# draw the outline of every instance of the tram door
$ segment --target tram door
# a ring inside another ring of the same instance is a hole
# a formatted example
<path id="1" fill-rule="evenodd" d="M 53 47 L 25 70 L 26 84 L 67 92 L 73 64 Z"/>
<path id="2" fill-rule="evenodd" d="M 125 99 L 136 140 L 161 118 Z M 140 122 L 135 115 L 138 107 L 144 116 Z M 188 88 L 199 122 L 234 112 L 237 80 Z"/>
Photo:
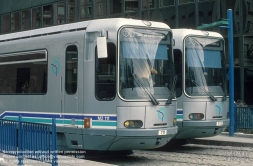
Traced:
<path id="1" fill-rule="evenodd" d="M 63 109 L 65 114 L 63 114 L 63 119 L 70 119 L 64 116 L 66 116 L 66 112 L 68 114 L 78 114 L 78 93 L 77 86 L 78 64 L 78 49 L 76 45 L 70 45 L 66 47 L 65 58 L 65 80 L 62 81 L 65 83 L 64 88 L 65 86 L 65 91 L 63 91 L 64 95 L 64 104 L 63 102 L 64 109 Z M 65 126 L 66 125 L 75 123 L 74 122 L 73 119 L 72 121 L 64 121 Z"/>

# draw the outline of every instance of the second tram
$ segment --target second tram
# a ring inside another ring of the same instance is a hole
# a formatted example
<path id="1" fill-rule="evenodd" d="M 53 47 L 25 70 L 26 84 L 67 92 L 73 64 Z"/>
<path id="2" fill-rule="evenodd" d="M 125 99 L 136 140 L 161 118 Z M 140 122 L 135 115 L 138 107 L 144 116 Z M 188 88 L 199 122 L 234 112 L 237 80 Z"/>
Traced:
<path id="1" fill-rule="evenodd" d="M 227 94 L 227 76 L 225 60 L 224 41 L 223 37 L 219 33 L 206 31 L 187 29 L 173 29 L 174 46 L 173 48 L 174 52 L 175 68 L 177 76 L 178 76 L 176 85 L 177 107 L 177 125 L 179 128 L 177 133 L 174 138 L 182 141 L 188 139 L 202 137 L 208 137 L 218 135 L 228 126 L 230 121 L 228 117 L 229 107 L 229 98 Z"/>

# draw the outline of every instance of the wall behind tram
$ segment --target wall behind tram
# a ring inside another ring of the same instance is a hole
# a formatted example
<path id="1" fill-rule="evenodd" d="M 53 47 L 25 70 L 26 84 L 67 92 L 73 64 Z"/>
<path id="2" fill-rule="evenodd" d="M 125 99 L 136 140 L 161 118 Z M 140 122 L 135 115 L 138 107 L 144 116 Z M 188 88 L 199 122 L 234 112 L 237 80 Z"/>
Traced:
<path id="1" fill-rule="evenodd" d="M 19 10 L 24 9 L 30 8 L 36 6 L 45 4 L 55 2 L 60 0 L 1 0 L 0 3 L 0 14 L 6 13 Z"/>

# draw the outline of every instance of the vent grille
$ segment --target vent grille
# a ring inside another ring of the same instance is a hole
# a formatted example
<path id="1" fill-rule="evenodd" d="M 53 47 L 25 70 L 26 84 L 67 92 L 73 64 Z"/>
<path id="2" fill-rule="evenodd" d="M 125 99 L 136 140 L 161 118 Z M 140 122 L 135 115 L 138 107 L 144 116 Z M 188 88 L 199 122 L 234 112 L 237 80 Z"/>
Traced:
<path id="1" fill-rule="evenodd" d="M 213 116 L 213 118 L 219 118 L 219 119 L 223 117 L 221 116 Z"/>
<path id="2" fill-rule="evenodd" d="M 159 124 L 154 124 L 154 126 L 166 126 L 168 124 L 166 123 L 157 123 Z"/>

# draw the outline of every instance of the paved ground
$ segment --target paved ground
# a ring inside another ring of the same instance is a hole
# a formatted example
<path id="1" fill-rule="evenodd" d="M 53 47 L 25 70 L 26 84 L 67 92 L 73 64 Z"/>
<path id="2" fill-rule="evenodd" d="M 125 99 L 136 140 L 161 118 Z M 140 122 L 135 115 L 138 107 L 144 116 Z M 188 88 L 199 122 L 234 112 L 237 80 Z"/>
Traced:
<path id="1" fill-rule="evenodd" d="M 219 135 L 214 137 L 200 138 L 194 139 L 190 141 L 190 143 L 195 144 L 210 145 L 223 146 L 227 146 L 244 147 L 253 147 L 253 134 L 249 134 L 237 133 L 234 134 L 234 137 L 229 136 L 229 133 L 227 132 L 223 132 L 223 133 Z"/>
<path id="2" fill-rule="evenodd" d="M 226 165 L 227 161 L 223 161 L 224 155 L 225 152 L 230 153 L 229 150 L 233 150 L 240 147 L 244 147 L 247 148 L 243 151 L 238 149 L 237 153 L 243 153 L 242 158 L 246 151 L 250 151 L 251 156 L 253 154 L 252 150 L 253 144 L 253 134 L 249 134 L 235 133 L 234 137 L 230 137 L 228 133 L 223 132 L 223 133 L 217 136 L 213 137 L 193 139 L 190 143 L 186 148 L 194 149 L 189 151 L 187 149 L 183 149 L 183 153 L 181 153 L 180 149 L 176 149 L 175 155 L 178 155 L 179 151 L 181 157 L 185 156 L 184 160 L 185 162 L 188 156 L 195 155 L 196 159 L 200 159 L 198 157 L 202 155 L 201 149 L 206 149 L 202 147 L 208 146 L 206 148 L 208 153 L 211 151 L 216 154 L 211 154 L 212 160 L 210 157 L 210 164 L 212 161 L 220 158 L 219 163 L 224 163 L 221 165 Z M 121 165 L 123 159 L 119 159 L 118 163 L 108 162 L 98 162 L 98 160 L 94 161 L 82 159 L 75 158 L 70 156 L 64 156 L 58 155 L 58 166 L 79 166 L 83 165 L 88 166 L 104 166 Z M 173 157 L 175 151 L 169 151 L 168 155 L 171 157 L 163 157 L 165 153 L 152 151 L 151 156 L 148 152 L 142 151 L 135 151 L 133 156 L 129 159 L 134 159 L 138 154 L 138 160 L 142 157 L 149 161 L 154 163 L 155 161 L 152 160 L 152 156 L 156 156 L 161 162 L 162 158 L 167 164 L 169 163 L 173 165 L 173 161 L 176 162 L 175 156 Z M 12 166 L 17 165 L 18 161 L 15 156 L 7 155 L 0 152 L 0 166 Z M 50 163 L 44 163 L 37 161 L 33 160 L 25 159 L 25 165 L 30 166 L 48 166 L 53 165 Z M 250 156 L 250 160 L 246 162 L 243 160 L 238 162 L 236 161 L 237 164 L 247 165 L 248 162 L 252 163 L 252 157 Z M 217 155 L 216 152 L 219 148 L 222 154 L 220 157 L 214 157 Z M 192 157 L 188 158 L 192 165 L 199 163 L 199 162 L 192 161 Z M 206 158 L 209 162 L 209 157 L 204 155 L 201 159 L 202 160 Z M 223 149 L 226 148 L 220 146 L 231 146 L 227 149 Z M 216 146 L 215 148 L 208 145 Z M 180 163 L 182 164 L 189 165 L 186 163 Z M 127 165 L 126 163 L 122 165 Z M 196 151 L 195 149 L 199 149 Z M 247 156 L 249 153 L 247 152 Z"/>

